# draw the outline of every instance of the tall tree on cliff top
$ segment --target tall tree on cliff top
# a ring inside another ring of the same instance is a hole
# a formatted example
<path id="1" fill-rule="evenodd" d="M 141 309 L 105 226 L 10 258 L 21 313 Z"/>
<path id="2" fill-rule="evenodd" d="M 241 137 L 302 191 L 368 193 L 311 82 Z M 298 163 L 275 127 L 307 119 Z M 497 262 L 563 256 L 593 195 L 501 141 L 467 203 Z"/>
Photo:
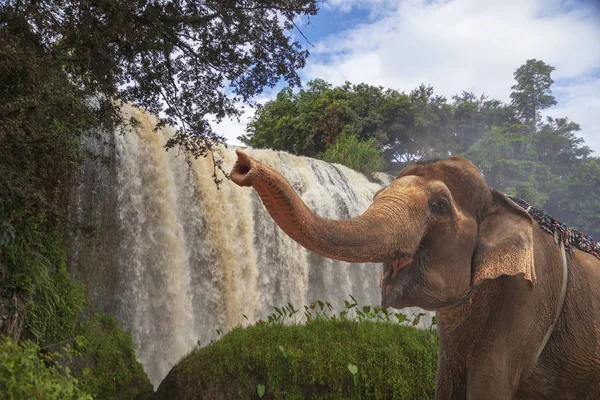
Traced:
<path id="1" fill-rule="evenodd" d="M 241 102 L 252 103 L 252 98 L 266 86 L 272 87 L 282 79 L 291 87 L 301 84 L 296 72 L 304 66 L 308 52 L 287 33 L 295 27 L 294 19 L 301 15 L 314 15 L 317 11 L 317 0 L 169 0 L 163 1 L 141 0 L 7 0 L 0 3 L 0 52 L 5 58 L 3 68 L 13 76 L 3 84 L 2 95 L 9 97 L 0 103 L 0 129 L 22 132 L 21 142 L 29 141 L 28 135 L 45 130 L 52 130 L 55 111 L 52 100 L 60 93 L 46 90 L 71 85 L 73 89 L 68 95 L 83 101 L 93 97 L 100 105 L 99 112 L 90 114 L 93 124 L 100 126 L 120 122 L 119 100 L 129 101 L 161 116 L 160 123 L 179 126 L 177 133 L 168 143 L 167 148 L 180 145 L 195 156 L 205 156 L 225 139 L 211 129 L 209 117 L 219 121 L 226 117 L 239 116 Z M 21 129 L 34 114 L 39 116 L 36 125 Z M 28 93 L 22 92 L 24 79 L 28 79 Z M 70 117 L 59 113 L 67 125 Z M 79 112 L 74 112 L 72 118 L 77 121 Z M 33 157 L 24 150 L 23 157 Z"/>
<path id="2" fill-rule="evenodd" d="M 523 124 L 528 127 L 531 133 L 534 131 L 537 123 L 541 119 L 540 112 L 558 103 L 552 94 L 551 86 L 554 82 L 551 77 L 551 73 L 555 70 L 555 67 L 549 65 L 540 60 L 532 59 L 528 59 L 526 63 L 517 69 L 514 74 L 517 84 L 510 88 L 514 91 L 510 94 L 511 104 L 515 109 Z"/>

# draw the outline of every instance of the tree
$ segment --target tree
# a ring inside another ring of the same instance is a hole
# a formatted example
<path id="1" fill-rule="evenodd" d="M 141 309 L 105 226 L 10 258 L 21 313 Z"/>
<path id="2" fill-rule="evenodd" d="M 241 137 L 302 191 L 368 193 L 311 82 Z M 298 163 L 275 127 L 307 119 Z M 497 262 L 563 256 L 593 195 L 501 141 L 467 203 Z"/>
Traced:
<path id="1" fill-rule="evenodd" d="M 449 126 L 452 114 L 450 106 L 444 96 L 434 95 L 434 87 L 422 85 L 410 92 L 409 96 L 410 102 L 410 111 L 409 118 L 406 122 L 406 129 L 403 135 L 395 138 L 395 152 L 391 155 L 395 161 L 406 163 L 412 162 L 427 158 L 451 155 L 456 148 L 455 142 L 451 136 Z"/>
<path id="2" fill-rule="evenodd" d="M 534 136 L 534 141 L 537 153 L 541 161 L 550 167 L 554 174 L 559 175 L 565 174 L 578 160 L 587 158 L 592 152 L 590 148 L 584 145 L 584 139 L 575 135 L 580 129 L 579 125 L 568 120 L 568 118 L 557 118 L 547 117 L 546 122 L 540 125 L 538 130 Z"/>
<path id="3" fill-rule="evenodd" d="M 562 187 L 553 194 L 548 210 L 550 213 L 563 222 L 589 235 L 593 236 L 596 241 L 600 239 L 600 158 L 591 158 L 584 160 L 579 160 L 572 165 L 568 173 L 562 178 Z"/>
<path id="4" fill-rule="evenodd" d="M 40 43 L 34 33 L 28 30 L 23 31 L 16 21 L 0 26 L 0 114 L 0 201 L 0 234 L 23 218 L 39 213 L 60 214 L 60 205 L 69 188 L 71 175 L 84 156 L 80 145 L 84 132 L 91 132 L 98 121 L 106 121 L 103 108 L 91 108 L 84 102 L 87 94 L 79 85 L 74 84 Z"/>
<path id="5" fill-rule="evenodd" d="M 239 102 L 248 102 L 266 86 L 274 86 L 282 77 L 291 87 L 301 84 L 296 71 L 304 66 L 308 52 L 296 41 L 292 41 L 286 33 L 295 26 L 294 19 L 300 15 L 314 15 L 317 11 L 316 0 L 184 0 L 180 1 L 76 0 L 6 0 L 0 6 L 0 29 L 10 40 L 29 43 L 37 51 L 30 56 L 48 62 L 85 96 L 80 99 L 95 98 L 103 112 L 96 125 L 121 123 L 118 100 L 128 101 L 160 116 L 160 123 L 179 126 L 176 135 L 168 141 L 167 147 L 181 146 L 195 156 L 206 156 L 218 144 L 225 141 L 210 128 L 209 117 L 219 121 L 225 117 L 240 116 Z M 39 106 L 24 98 L 17 113 L 26 114 Z M 11 110 L 3 109 L 2 118 L 12 117 Z M 39 74 L 36 79 L 43 85 L 46 76 Z M 9 89 L 19 96 L 19 88 L 14 86 Z M 46 110 L 51 120 L 53 112 Z"/>
<path id="6" fill-rule="evenodd" d="M 294 94 L 291 88 L 284 88 L 278 94 L 275 100 L 267 102 L 264 106 L 258 108 L 253 120 L 248 124 L 245 135 L 239 136 L 239 140 L 248 145 L 259 148 L 268 148 L 290 152 L 294 154 L 315 157 L 324 150 L 328 143 L 333 143 L 354 117 L 348 106 L 348 100 L 349 94 L 343 90 L 333 89 L 330 84 L 319 79 L 308 82 L 307 87 Z"/>
<path id="7" fill-rule="evenodd" d="M 365 142 L 370 140 L 381 149 L 389 142 L 389 138 L 404 133 L 410 106 L 408 96 L 393 90 L 364 84 L 353 85 L 348 83 L 337 88 L 320 79 L 309 81 L 306 88 L 294 94 L 290 88 L 285 88 L 277 95 L 276 99 L 259 108 L 246 130 L 247 134 L 238 138 L 246 144 L 255 147 L 266 147 L 312 157 L 316 157 L 324 151 L 329 144 L 333 144 L 344 134 L 355 137 L 359 140 Z"/>
<path id="8" fill-rule="evenodd" d="M 535 150 L 532 137 L 526 133 L 526 127 L 520 124 L 506 124 L 500 127 L 495 126 L 483 137 L 467 150 L 465 156 L 477 165 L 481 170 L 487 183 L 492 187 L 512 195 L 526 200 L 536 207 L 544 207 L 552 192 L 557 188 L 558 182 L 548 166 L 541 162 Z"/>
<path id="9" fill-rule="evenodd" d="M 461 95 L 456 95 L 452 97 L 452 109 L 453 113 L 452 118 L 452 129 L 454 133 L 454 138 L 464 152 L 494 126 L 500 126 L 506 123 L 517 123 L 512 107 L 505 105 L 501 101 L 482 95 L 478 97 L 472 92 L 467 92 L 463 91 Z"/>
<path id="10" fill-rule="evenodd" d="M 551 87 L 554 82 L 551 77 L 551 73 L 555 70 L 555 67 L 549 65 L 540 60 L 532 59 L 528 59 L 526 63 L 517 69 L 514 74 L 517 84 L 510 88 L 514 91 L 510 94 L 511 104 L 515 109 L 523 124 L 533 132 L 537 123 L 540 119 L 540 111 L 546 109 L 558 103 L 552 94 Z"/>

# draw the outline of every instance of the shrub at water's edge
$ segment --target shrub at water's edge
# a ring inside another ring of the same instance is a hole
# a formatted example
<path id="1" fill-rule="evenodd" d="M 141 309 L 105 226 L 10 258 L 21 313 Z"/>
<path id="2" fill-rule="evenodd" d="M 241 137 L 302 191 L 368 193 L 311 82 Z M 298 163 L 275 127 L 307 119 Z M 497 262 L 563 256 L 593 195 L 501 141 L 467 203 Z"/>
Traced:
<path id="1" fill-rule="evenodd" d="M 140 363 L 136 360 L 132 337 L 118 328 L 117 322 L 111 315 L 99 313 L 92 307 L 82 288 L 69 274 L 66 267 L 66 252 L 60 236 L 42 215 L 30 215 L 20 220 L 18 225 L 14 223 L 15 219 L 6 218 L 7 207 L 0 203 L 0 237 L 0 342 L 4 352 L 0 361 L 0 392 L 8 398 L 81 398 L 89 394 L 95 399 L 144 399 L 152 396 L 153 388 Z"/>
<path id="2" fill-rule="evenodd" d="M 437 335 L 435 330 L 425 330 L 386 321 L 362 320 L 348 320 L 343 313 L 340 317 L 309 319 L 305 325 L 284 325 L 275 321 L 261 323 L 245 328 L 236 328 L 219 340 L 189 354 L 173 368 L 158 388 L 155 399 L 226 399 L 230 398 L 301 399 L 307 398 L 336 399 L 382 398 L 425 399 L 434 397 L 437 357 Z"/>
<path id="3" fill-rule="evenodd" d="M 43 354 L 38 345 L 30 341 L 25 341 L 19 344 L 7 336 L 0 338 L 0 391 L 6 399 L 27 399 L 66 400 L 74 399 L 89 400 L 93 398 L 78 388 L 78 381 L 70 373 L 69 369 L 61 367 L 54 359 L 52 354 Z"/>
<path id="4" fill-rule="evenodd" d="M 27 398 L 51 400 L 74 399 L 149 399 L 153 392 L 153 388 L 141 366 L 135 358 L 131 336 L 119 330 L 115 319 L 109 315 L 95 312 L 76 329 L 81 334 L 70 341 L 49 347 L 24 340 L 18 343 L 5 336 L 0 339 L 0 392 L 8 399 L 23 399 Z"/>
<path id="5" fill-rule="evenodd" d="M 112 315 L 90 310 L 90 317 L 77 328 L 77 334 L 71 347 L 72 354 L 73 374 L 79 381 L 79 387 L 95 399 L 106 399 L 141 400 L 150 398 L 153 392 L 153 387 L 142 366 L 136 359 L 133 341 L 131 335 L 119 329 L 117 321 Z"/>

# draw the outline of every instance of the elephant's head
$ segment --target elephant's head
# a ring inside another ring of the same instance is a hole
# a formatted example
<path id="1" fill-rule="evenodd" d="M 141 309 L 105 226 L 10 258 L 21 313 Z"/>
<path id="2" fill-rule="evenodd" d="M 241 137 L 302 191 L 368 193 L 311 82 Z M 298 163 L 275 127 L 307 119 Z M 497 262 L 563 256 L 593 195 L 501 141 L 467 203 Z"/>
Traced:
<path id="1" fill-rule="evenodd" d="M 535 280 L 533 256 L 532 220 L 527 213 L 501 193 L 489 188 L 479 170 L 468 160 L 456 157 L 436 161 L 418 162 L 404 169 L 392 183 L 375 194 L 373 202 L 363 214 L 351 219 L 337 221 L 320 218 L 306 206 L 280 173 L 238 151 L 238 159 L 231 173 L 231 179 L 240 186 L 253 186 L 260 196 L 269 213 L 284 232 L 304 247 L 326 257 L 351 262 L 379 262 L 385 264 L 382 286 L 382 306 L 398 308 L 417 306 L 430 310 L 437 310 L 456 304 L 476 285 L 486 279 L 493 279 L 502 275 L 516 275 L 520 273 L 533 284 Z"/>

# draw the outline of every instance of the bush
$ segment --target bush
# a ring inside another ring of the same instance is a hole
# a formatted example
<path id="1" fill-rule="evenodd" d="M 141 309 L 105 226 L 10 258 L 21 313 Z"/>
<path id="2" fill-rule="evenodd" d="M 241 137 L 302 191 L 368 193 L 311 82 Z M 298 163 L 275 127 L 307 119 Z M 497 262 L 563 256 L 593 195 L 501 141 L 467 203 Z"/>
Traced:
<path id="1" fill-rule="evenodd" d="M 131 335 L 120 330 L 116 319 L 109 314 L 93 312 L 92 316 L 78 328 L 78 336 L 74 339 L 73 351 L 81 358 L 83 368 L 74 369 L 73 375 L 79 379 L 81 389 L 93 395 L 94 399 L 146 399 L 151 397 L 153 393 L 153 387 L 142 366 L 135 357 L 134 346 Z"/>
<path id="2" fill-rule="evenodd" d="M 40 352 L 39 346 L 31 342 L 18 344 L 8 337 L 0 338 L 0 391 L 5 399 L 42 399 L 46 400 L 87 399 L 93 399 L 78 388 L 77 380 L 70 375 L 68 368 L 64 369 L 58 366 L 51 355 L 45 355 Z"/>
<path id="3" fill-rule="evenodd" d="M 151 397 L 153 388 L 140 363 L 136 360 L 132 338 L 118 328 L 117 321 L 108 314 L 101 314 L 93 309 L 81 286 L 72 279 L 66 268 L 67 255 L 59 234 L 48 226 L 43 216 L 28 216 L 18 229 L 7 229 L 13 225 L 5 223 L 0 228 L 0 251 L 0 273 L 3 268 L 7 278 L 0 285 L 0 307 L 10 300 L 8 324 L 0 318 L 0 332 L 16 338 L 21 336 L 34 339 L 40 344 L 43 352 L 53 351 L 61 365 L 70 367 L 71 374 L 67 373 L 64 378 L 83 392 L 93 395 L 95 399 L 142 399 Z M 28 345 L 23 348 L 28 358 L 23 358 L 28 366 L 39 349 L 36 345 Z M 52 376 L 62 372 L 48 364 L 48 370 L 42 376 Z M 8 371 L 5 381 L 17 385 Z M 32 398 L 53 398 L 40 395 Z M 46 368 L 42 362 L 37 368 Z M 71 382 L 71 376 L 77 378 Z"/>
<path id="4" fill-rule="evenodd" d="M 327 162 L 335 163 L 339 163 L 348 167 L 366 174 L 370 174 L 377 171 L 382 171 L 385 166 L 385 160 L 382 152 L 375 144 L 372 138 L 367 141 L 360 141 L 355 135 L 350 135 L 342 134 L 333 145 L 327 145 L 326 151 L 319 155 L 319 158 Z"/>
<path id="5" fill-rule="evenodd" d="M 14 293 L 25 293 L 29 303 L 25 315 L 24 328 L 35 338 L 43 342 L 49 342 L 61 340 L 72 334 L 76 318 L 88 304 L 82 288 L 72 280 L 66 268 L 66 252 L 58 233 L 45 227 L 46 221 L 42 216 L 30 216 L 22 226 L 15 230 L 16 234 L 10 236 L 12 240 L 5 240 L 0 246 L 0 268 L 5 268 L 6 278 L 0 290 L 4 298 L 12 298 Z M 16 327 L 13 332 L 5 332 L 16 338 L 20 337 L 20 329 Z M 16 310 L 19 304 L 12 304 Z"/>
<path id="6" fill-rule="evenodd" d="M 428 399 L 434 396 L 437 361 L 437 336 L 434 330 L 421 330 L 413 327 L 390 322 L 390 319 L 366 318 L 359 320 L 346 319 L 346 309 L 339 317 L 321 318 L 309 318 L 306 324 L 285 325 L 274 319 L 245 328 L 236 328 L 221 339 L 191 353 L 176 365 L 162 382 L 156 394 L 156 399 L 212 399 L 245 398 L 296 399 L 312 398 L 325 399 L 356 399 L 360 398 L 379 399 Z"/>

